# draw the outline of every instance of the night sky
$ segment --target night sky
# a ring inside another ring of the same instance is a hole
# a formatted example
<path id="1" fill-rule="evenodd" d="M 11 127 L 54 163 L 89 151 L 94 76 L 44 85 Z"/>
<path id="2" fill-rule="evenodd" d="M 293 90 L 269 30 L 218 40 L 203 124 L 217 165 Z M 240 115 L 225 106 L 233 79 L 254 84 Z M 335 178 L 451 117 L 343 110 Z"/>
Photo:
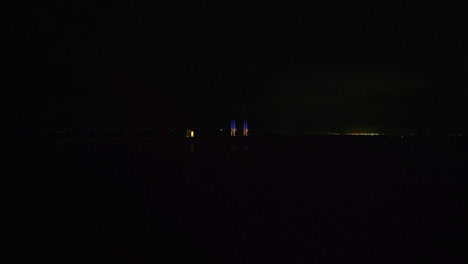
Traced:
<path id="1" fill-rule="evenodd" d="M 308 129 L 318 131 L 440 131 L 445 132 L 468 131 L 467 80 L 467 43 L 463 26 L 466 14 L 463 8 L 449 4 L 445 1 L 329 1 L 325 4 L 296 4 L 285 1 L 278 5 L 270 1 L 243 0 L 207 1 L 72 1 L 72 8 L 61 3 L 27 7 L 10 25 L 21 48 L 9 68 L 23 72 L 12 84 L 12 94 L 2 98 L 11 103 L 6 124 L 15 126 L 118 127 L 228 127 L 230 119 L 249 119 L 251 129 Z"/>

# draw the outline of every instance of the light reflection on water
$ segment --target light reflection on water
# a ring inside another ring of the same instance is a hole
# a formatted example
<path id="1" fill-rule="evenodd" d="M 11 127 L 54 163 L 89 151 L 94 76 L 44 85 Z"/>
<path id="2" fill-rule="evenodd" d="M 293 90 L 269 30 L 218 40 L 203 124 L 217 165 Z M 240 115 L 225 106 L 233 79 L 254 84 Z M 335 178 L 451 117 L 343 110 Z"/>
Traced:
<path id="1" fill-rule="evenodd" d="M 81 142 L 77 140 L 71 139 L 63 139 L 49 140 L 45 139 L 43 140 L 4 140 L 0 142 L 0 148 L 2 151 L 16 153 L 42 152 L 47 151 L 70 151 L 74 149 L 77 145 L 91 147 L 93 144 L 89 142 Z"/>
<path id="2" fill-rule="evenodd" d="M 191 144 L 190 147 L 190 156 L 193 157 L 194 155 L 194 145 Z"/>

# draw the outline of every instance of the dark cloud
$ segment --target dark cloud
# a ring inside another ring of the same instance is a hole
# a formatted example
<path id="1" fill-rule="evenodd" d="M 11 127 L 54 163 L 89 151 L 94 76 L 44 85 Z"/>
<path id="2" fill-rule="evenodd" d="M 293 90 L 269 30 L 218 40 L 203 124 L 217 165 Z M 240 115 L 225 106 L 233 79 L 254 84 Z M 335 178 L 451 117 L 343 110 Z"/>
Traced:
<path id="1" fill-rule="evenodd" d="M 286 127 L 347 129 L 354 126 L 370 126 L 385 129 L 407 128 L 466 127 L 461 114 L 466 111 L 465 99 L 466 41 L 462 39 L 461 13 L 458 7 L 446 4 L 416 1 L 354 1 L 304 5 L 286 4 L 278 5 L 262 1 L 233 1 L 177 4 L 169 1 L 136 1 L 92 2 L 74 1 L 71 16 L 64 16 L 63 6 L 42 7 L 29 12 L 36 15 L 18 24 L 23 33 L 23 41 L 32 47 L 18 66 L 32 78 L 16 83 L 15 100 L 25 105 L 12 120 L 25 123 L 62 123 L 70 125 L 84 125 L 169 126 L 189 123 L 207 125 L 233 118 L 248 118 L 260 126 L 269 127 L 278 124 Z M 30 79 L 36 79 L 36 85 L 47 88 L 31 89 Z M 26 106 L 34 106 L 35 111 L 26 110 Z"/>

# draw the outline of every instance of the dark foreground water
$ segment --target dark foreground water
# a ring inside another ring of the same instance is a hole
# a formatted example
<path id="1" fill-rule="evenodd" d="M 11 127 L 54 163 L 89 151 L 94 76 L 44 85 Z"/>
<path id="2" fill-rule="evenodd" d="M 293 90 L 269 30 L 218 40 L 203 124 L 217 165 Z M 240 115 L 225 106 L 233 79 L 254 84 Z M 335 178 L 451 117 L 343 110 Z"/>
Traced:
<path id="1" fill-rule="evenodd" d="M 43 259 L 52 258 L 66 263 L 76 260 L 111 263 L 286 263 L 466 263 L 468 243 L 467 223 L 468 185 L 468 143 L 466 138 L 428 138 L 336 137 L 269 138 L 119 139 L 42 141 L 36 140 L 2 140 L 2 173 L 5 180 L 7 206 L 4 212 L 8 223 L 3 225 L 7 232 L 7 251 L 18 261 L 25 258 Z"/>

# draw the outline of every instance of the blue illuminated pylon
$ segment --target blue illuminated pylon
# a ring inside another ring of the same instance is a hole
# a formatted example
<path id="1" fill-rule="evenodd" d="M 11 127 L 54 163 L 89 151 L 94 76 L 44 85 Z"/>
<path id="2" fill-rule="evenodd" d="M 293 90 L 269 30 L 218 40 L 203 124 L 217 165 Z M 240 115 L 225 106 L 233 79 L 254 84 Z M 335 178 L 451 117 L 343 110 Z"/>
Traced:
<path id="1" fill-rule="evenodd" d="M 231 120 L 231 136 L 236 136 L 236 127 L 235 120 Z"/>
<path id="2" fill-rule="evenodd" d="M 248 136 L 248 126 L 247 121 L 244 120 L 243 125 L 243 136 Z"/>

